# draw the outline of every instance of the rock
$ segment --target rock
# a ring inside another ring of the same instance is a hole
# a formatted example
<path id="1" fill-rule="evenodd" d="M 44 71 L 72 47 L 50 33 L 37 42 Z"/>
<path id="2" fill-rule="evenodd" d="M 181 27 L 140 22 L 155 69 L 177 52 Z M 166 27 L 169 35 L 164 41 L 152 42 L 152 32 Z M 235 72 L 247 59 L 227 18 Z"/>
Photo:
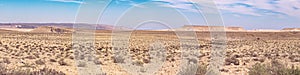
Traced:
<path id="1" fill-rule="evenodd" d="M 225 61 L 225 65 L 230 65 L 232 63 L 235 65 L 239 65 L 240 63 L 238 59 L 234 58 L 226 58 Z"/>

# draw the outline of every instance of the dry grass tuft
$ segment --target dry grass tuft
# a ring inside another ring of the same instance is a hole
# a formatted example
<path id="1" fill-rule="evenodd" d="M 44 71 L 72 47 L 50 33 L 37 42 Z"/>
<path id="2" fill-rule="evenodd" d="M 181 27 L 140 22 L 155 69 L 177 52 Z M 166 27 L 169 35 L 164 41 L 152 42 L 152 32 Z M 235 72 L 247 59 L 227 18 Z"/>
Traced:
<path id="1" fill-rule="evenodd" d="M 39 65 L 45 65 L 45 61 L 44 61 L 40 59 L 38 60 L 36 60 L 35 63 Z"/>
<path id="2" fill-rule="evenodd" d="M 19 69 L 7 69 L 2 63 L 0 66 L 0 75 L 66 75 L 66 74 L 60 71 L 57 71 L 53 69 L 47 68 L 45 68 L 33 71 L 34 70 L 26 69 L 27 70 Z"/>
<path id="3" fill-rule="evenodd" d="M 85 67 L 87 65 L 86 62 L 79 61 L 77 67 Z"/>
<path id="4" fill-rule="evenodd" d="M 291 67 L 293 68 L 288 68 L 286 67 L 278 61 L 274 60 L 276 61 L 273 60 L 270 64 L 270 65 L 261 64 L 259 63 L 255 64 L 251 69 L 250 67 L 249 75 L 300 75 L 300 70 L 299 68 Z"/>
<path id="5" fill-rule="evenodd" d="M 68 63 L 64 61 L 66 60 L 62 59 L 61 59 L 57 62 L 62 66 L 68 66 Z"/>

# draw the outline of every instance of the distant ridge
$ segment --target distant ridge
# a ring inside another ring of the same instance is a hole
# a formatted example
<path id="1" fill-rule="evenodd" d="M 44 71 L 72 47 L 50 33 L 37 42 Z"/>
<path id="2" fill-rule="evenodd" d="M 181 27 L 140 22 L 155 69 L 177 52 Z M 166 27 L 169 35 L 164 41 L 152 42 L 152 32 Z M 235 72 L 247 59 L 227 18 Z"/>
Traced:
<path id="1" fill-rule="evenodd" d="M 41 26 L 41 27 L 36 28 L 31 31 L 31 32 L 44 33 L 70 33 L 74 31 L 74 30 L 66 28 L 58 27 L 45 26 Z"/>
<path id="2" fill-rule="evenodd" d="M 213 29 L 224 29 L 224 31 L 247 31 L 242 27 L 231 27 L 217 26 L 207 26 L 193 25 L 185 25 L 182 27 L 173 29 L 169 29 L 157 30 L 158 31 L 175 31 L 173 30 L 180 31 L 209 31 Z"/>
<path id="3" fill-rule="evenodd" d="M 300 31 L 300 28 L 285 28 L 281 30 L 295 31 Z"/>
<path id="4" fill-rule="evenodd" d="M 181 28 L 192 30 L 191 29 L 195 31 L 209 31 L 210 29 L 217 28 L 222 28 L 223 29 L 224 27 L 225 31 L 244 31 L 245 29 L 241 27 L 231 27 L 217 26 L 205 26 L 191 25 L 186 25 Z"/>
<path id="5" fill-rule="evenodd" d="M 0 31 L 8 31 L 6 30 L 15 31 L 27 32 L 33 30 L 35 30 L 32 32 L 36 32 L 39 31 L 40 27 L 44 29 L 47 29 L 45 27 L 52 27 L 57 29 L 58 27 L 58 30 L 61 28 L 67 32 L 70 32 L 66 30 L 73 30 L 74 25 L 78 25 L 79 24 L 82 26 L 90 25 L 94 27 L 95 27 L 96 30 L 134 30 L 132 29 L 120 26 L 109 25 L 101 24 L 95 24 L 77 23 L 0 23 L 0 29 L 3 29 Z M 250 32 L 279 32 L 300 31 L 300 28 L 285 28 L 280 30 L 268 29 L 259 29 L 247 30 L 242 27 L 234 27 L 230 26 L 226 27 L 222 26 L 218 26 L 200 25 L 185 25 L 179 28 L 170 29 L 166 29 L 154 30 L 155 31 L 192 31 L 208 31 L 216 29 L 223 29 L 226 31 L 230 31 L 245 32 L 243 31 Z M 51 30 L 49 31 L 49 28 L 48 29 L 48 30 L 43 32 L 50 32 L 53 33 L 60 32 L 60 31 L 53 31 L 51 32 Z M 62 31 L 62 32 L 66 32 L 64 31 Z"/>
<path id="6" fill-rule="evenodd" d="M 59 27 L 68 28 L 73 28 L 74 25 L 84 25 L 82 26 L 88 25 L 95 26 L 95 29 L 98 30 L 108 30 L 119 29 L 123 29 L 127 30 L 131 28 L 129 28 L 123 27 L 110 25 L 100 24 L 93 24 L 77 23 L 0 23 L 0 29 L 1 27 L 4 28 L 2 27 L 7 28 L 14 28 L 25 27 L 36 28 L 45 26 L 56 27 L 61 28 Z"/>

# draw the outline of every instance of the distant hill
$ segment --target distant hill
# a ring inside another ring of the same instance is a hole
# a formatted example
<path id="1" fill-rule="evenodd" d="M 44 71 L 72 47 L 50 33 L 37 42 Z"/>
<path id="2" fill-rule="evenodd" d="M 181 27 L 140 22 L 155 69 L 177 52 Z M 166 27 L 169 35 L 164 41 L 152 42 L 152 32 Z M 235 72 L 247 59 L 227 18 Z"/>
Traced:
<path id="1" fill-rule="evenodd" d="M 293 31 L 300 31 L 300 28 L 285 28 L 281 30 Z"/>
<path id="2" fill-rule="evenodd" d="M 60 27 L 56 27 L 46 26 L 43 26 L 36 28 L 29 32 L 45 33 L 70 33 L 74 31 L 73 29 L 64 28 Z"/>
<path id="3" fill-rule="evenodd" d="M 205 26 L 191 25 L 186 25 L 180 28 L 170 29 L 164 29 L 161 31 L 170 31 L 174 30 L 183 31 L 209 31 L 213 29 L 224 29 L 226 31 L 245 31 L 245 29 L 241 27 L 230 27 L 216 26 Z"/>
<path id="4" fill-rule="evenodd" d="M 214 28 L 225 29 L 227 31 L 241 31 L 246 30 L 244 28 L 240 27 L 230 27 L 216 26 L 202 26 L 190 25 L 186 25 L 181 28 L 190 30 L 199 31 L 208 31 Z"/>
<path id="5" fill-rule="evenodd" d="M 92 25 L 97 27 L 94 29 L 99 30 L 105 30 L 120 29 L 130 29 L 125 27 L 121 27 L 115 26 L 115 27 L 112 25 L 96 24 L 91 24 L 79 23 L 73 24 L 75 23 L 0 23 L 0 29 L 1 27 L 4 28 L 2 27 L 7 28 L 33 28 L 31 29 L 45 26 L 56 27 L 71 28 L 73 28 L 73 25 L 77 25 L 76 26 L 79 24 L 84 26 L 88 25 Z"/>

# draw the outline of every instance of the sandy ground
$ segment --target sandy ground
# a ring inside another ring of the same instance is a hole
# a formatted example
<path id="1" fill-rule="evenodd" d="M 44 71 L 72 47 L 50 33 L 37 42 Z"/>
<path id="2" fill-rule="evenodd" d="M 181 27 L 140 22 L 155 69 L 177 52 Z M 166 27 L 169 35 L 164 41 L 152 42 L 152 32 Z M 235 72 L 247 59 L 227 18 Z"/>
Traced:
<path id="1" fill-rule="evenodd" d="M 15 31 L 24 32 L 29 32 L 35 29 L 26 29 L 14 28 L 0 28 L 0 29 L 7 30 Z"/>
<path id="2" fill-rule="evenodd" d="M 84 70 L 88 68 L 95 68 L 92 70 L 97 70 L 101 65 L 103 72 L 109 75 L 131 75 L 128 71 L 118 64 L 122 63 L 122 59 L 119 59 L 114 53 L 111 40 L 112 40 L 110 31 L 97 31 L 93 48 L 91 51 L 84 49 L 91 47 L 81 46 L 73 46 L 72 42 L 72 34 L 68 33 L 64 34 L 50 33 L 39 33 L 15 32 L 8 33 L 0 31 L 0 60 L 3 65 L 4 63 L 6 68 L 14 69 L 18 68 L 27 69 L 37 69 L 47 67 L 66 73 L 68 75 L 75 75 L 79 74 L 78 70 Z M 283 62 L 287 66 L 293 66 L 300 67 L 300 32 L 227 32 L 227 40 L 225 54 L 225 61 L 220 70 L 223 75 L 238 75 L 247 74 L 249 68 L 256 63 L 267 63 L 275 59 Z M 186 50 L 181 50 L 180 46 L 181 46 L 178 38 L 173 32 L 155 31 L 136 31 L 131 35 L 129 40 L 125 40 L 129 45 L 123 48 L 119 45 L 115 46 L 122 51 L 127 51 L 134 62 L 132 64 L 141 66 L 145 66 L 158 62 L 154 62 L 150 59 L 155 59 L 148 54 L 153 50 L 161 49 L 165 50 L 166 57 L 163 61 L 162 68 L 158 69 L 159 70 L 153 74 L 158 75 L 174 75 L 179 72 L 181 59 L 181 53 Z M 197 50 L 198 54 L 202 54 L 198 57 L 198 64 L 209 64 L 211 54 L 212 43 L 210 40 L 210 32 L 197 32 L 197 45 L 193 44 L 184 44 L 191 50 Z M 161 46 L 152 46 L 152 44 L 160 41 Z M 88 54 L 94 55 L 92 57 L 88 56 Z M 120 39 L 116 41 L 125 41 Z M 36 62 L 38 61 L 42 61 L 44 63 Z M 187 39 L 191 37 L 183 37 Z M 11 63 L 7 63 L 8 60 Z M 140 68 L 135 70 L 141 70 Z"/>

